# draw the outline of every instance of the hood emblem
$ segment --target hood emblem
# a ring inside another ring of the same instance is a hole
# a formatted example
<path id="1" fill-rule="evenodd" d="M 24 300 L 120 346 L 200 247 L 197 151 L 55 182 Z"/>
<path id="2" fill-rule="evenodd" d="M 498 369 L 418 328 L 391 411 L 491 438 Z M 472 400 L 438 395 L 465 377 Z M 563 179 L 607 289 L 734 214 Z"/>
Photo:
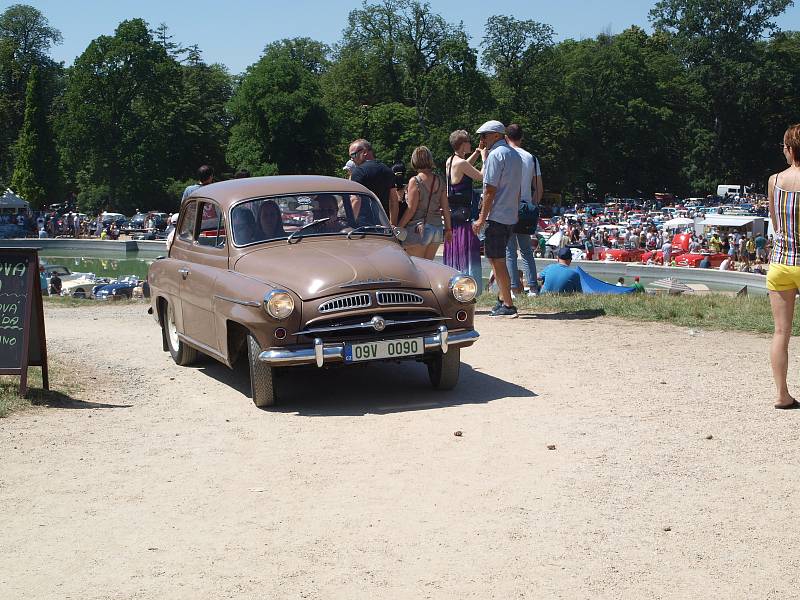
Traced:
<path id="1" fill-rule="evenodd" d="M 376 332 L 380 332 L 384 330 L 386 326 L 386 323 L 383 317 L 380 316 L 376 316 L 371 319 L 370 323 L 373 328 Z"/>

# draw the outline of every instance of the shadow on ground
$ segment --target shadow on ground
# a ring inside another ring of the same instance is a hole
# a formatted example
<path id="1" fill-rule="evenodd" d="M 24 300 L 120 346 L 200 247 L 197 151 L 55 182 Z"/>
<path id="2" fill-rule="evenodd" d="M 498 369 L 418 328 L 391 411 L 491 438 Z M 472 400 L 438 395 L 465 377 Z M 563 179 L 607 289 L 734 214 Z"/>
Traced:
<path id="1" fill-rule="evenodd" d="M 569 311 L 565 311 L 553 313 L 530 313 L 520 312 L 518 318 L 525 319 L 552 320 L 586 320 L 607 315 L 604 309 L 584 309 L 586 310 Z M 476 315 L 480 315 L 489 316 L 490 310 L 476 310 Z"/>
<path id="2" fill-rule="evenodd" d="M 521 314 L 519 318 L 526 319 L 549 320 L 586 320 L 601 317 L 607 315 L 604 309 L 586 309 L 575 311 L 566 311 L 554 313 Z"/>
<path id="3" fill-rule="evenodd" d="M 312 367 L 286 369 L 277 379 L 279 399 L 278 404 L 265 411 L 291 413 L 301 416 L 362 416 L 368 414 L 386 414 L 409 411 L 438 409 L 467 404 L 482 404 L 509 397 L 537 397 L 533 391 L 472 368 L 469 364 L 462 362 L 459 383 L 453 391 L 439 391 L 431 387 L 425 365 L 406 362 L 401 364 L 377 363 L 327 369 Z M 209 361 L 199 367 L 200 372 L 235 389 L 249 398 L 249 374 L 245 361 L 240 361 L 233 371 L 215 361 Z"/>
<path id="4" fill-rule="evenodd" d="M 108 404 L 79 400 L 61 392 L 52 390 L 48 391 L 39 389 L 31 389 L 29 392 L 29 399 L 32 405 L 37 406 L 44 406 L 52 408 L 71 409 L 94 409 L 129 408 L 133 405 L 127 404 Z"/>

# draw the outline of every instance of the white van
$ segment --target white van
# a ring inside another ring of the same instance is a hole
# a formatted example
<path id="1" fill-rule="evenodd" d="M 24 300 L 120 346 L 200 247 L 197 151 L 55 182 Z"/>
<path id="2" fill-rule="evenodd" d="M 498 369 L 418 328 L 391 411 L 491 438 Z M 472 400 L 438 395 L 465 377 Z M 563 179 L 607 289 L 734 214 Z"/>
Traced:
<path id="1" fill-rule="evenodd" d="M 738 195 L 743 195 L 749 193 L 749 188 L 745 186 L 741 185 L 721 184 L 723 185 L 718 185 L 716 195 L 720 197 L 724 197 L 727 195 L 733 196 Z"/>

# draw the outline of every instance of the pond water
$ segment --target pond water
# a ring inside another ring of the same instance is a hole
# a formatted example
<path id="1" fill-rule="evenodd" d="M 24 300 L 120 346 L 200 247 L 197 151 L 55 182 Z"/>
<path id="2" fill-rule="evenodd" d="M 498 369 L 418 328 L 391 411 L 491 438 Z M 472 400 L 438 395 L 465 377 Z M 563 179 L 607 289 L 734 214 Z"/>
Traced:
<path id="1" fill-rule="evenodd" d="M 68 250 L 57 250 L 52 253 L 42 253 L 40 257 L 42 261 L 52 265 L 62 265 L 74 272 L 84 272 L 93 273 L 99 277 L 115 278 L 133 275 L 142 279 L 146 277 L 149 266 L 157 257 L 164 254 L 164 252 L 145 251 L 122 253 L 116 256 L 103 255 L 83 250 L 72 251 Z"/>

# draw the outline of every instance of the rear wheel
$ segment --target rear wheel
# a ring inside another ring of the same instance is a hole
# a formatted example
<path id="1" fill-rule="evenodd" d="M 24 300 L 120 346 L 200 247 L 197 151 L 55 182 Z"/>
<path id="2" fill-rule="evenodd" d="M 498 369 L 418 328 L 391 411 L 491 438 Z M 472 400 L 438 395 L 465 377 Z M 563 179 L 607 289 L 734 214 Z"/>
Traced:
<path id="1" fill-rule="evenodd" d="M 169 303 L 165 303 L 164 323 L 163 327 L 169 351 L 175 363 L 181 366 L 187 366 L 195 362 L 197 355 L 197 350 L 189 346 L 179 339 L 175 319 L 173 306 Z"/>
<path id="2" fill-rule="evenodd" d="M 458 382 L 460 366 L 460 347 L 448 348 L 448 353 L 438 355 L 427 363 L 430 380 L 434 388 L 442 390 L 450 390 L 454 388 Z"/>
<path id="3" fill-rule="evenodd" d="M 79 288 L 75 290 L 74 289 L 73 294 L 72 294 L 74 298 L 83 299 L 87 298 L 86 292 L 83 288 Z"/>
<path id="4" fill-rule="evenodd" d="M 277 392 L 275 378 L 275 369 L 267 364 L 259 360 L 258 357 L 262 350 L 257 340 L 252 334 L 248 333 L 247 338 L 248 359 L 249 365 L 251 388 L 251 396 L 255 405 L 260 408 L 274 405 L 277 399 Z"/>

